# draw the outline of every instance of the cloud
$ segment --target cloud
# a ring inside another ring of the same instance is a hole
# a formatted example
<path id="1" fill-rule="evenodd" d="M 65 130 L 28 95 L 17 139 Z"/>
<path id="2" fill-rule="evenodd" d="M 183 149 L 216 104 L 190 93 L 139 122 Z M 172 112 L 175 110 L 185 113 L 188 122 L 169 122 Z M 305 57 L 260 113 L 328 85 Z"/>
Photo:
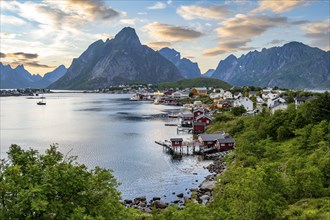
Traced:
<path id="1" fill-rule="evenodd" d="M 94 1 L 86 0 L 68 0 L 68 2 L 76 7 L 77 7 L 90 17 L 95 20 L 98 19 L 110 19 L 119 16 L 120 14 L 119 12 L 105 5 L 105 3 L 101 0 L 92 0 Z"/>
<path id="2" fill-rule="evenodd" d="M 16 38 L 16 34 L 10 34 L 5 32 L 1 32 L 0 35 L 0 37 L 2 40 L 7 39 L 12 39 Z"/>
<path id="3" fill-rule="evenodd" d="M 122 24 L 131 25 L 135 25 L 135 23 L 139 20 L 132 18 L 124 18 L 126 19 L 121 19 L 120 22 Z"/>
<path id="4" fill-rule="evenodd" d="M 312 45 L 319 47 L 325 50 L 330 50 L 330 25 L 329 27 L 330 22 L 330 18 L 328 18 L 328 19 L 322 22 L 314 22 L 307 26 L 303 27 L 303 29 L 305 32 L 305 36 L 308 38 L 312 39 Z"/>
<path id="5" fill-rule="evenodd" d="M 158 50 L 165 47 L 169 47 L 173 44 L 171 42 L 159 41 L 157 42 L 150 42 L 146 44 L 148 46 L 155 50 Z"/>
<path id="6" fill-rule="evenodd" d="M 180 6 L 177 10 L 177 14 L 187 20 L 199 19 L 210 20 L 217 20 L 222 19 L 227 15 L 229 14 L 229 9 L 224 5 L 219 5 L 208 7 L 201 6 L 195 5 L 191 5 L 189 6 Z"/>
<path id="7" fill-rule="evenodd" d="M 34 59 L 38 58 L 38 54 L 27 53 L 23 52 L 16 52 L 14 53 L 9 53 L 3 54 L 6 56 L 4 57 L 9 57 L 19 59 L 26 59 L 24 60 L 30 59 Z"/>
<path id="8" fill-rule="evenodd" d="M 2 13 L 0 17 L 1 25 L 6 24 L 18 26 L 19 25 L 23 25 L 27 23 L 22 19 L 12 16 L 4 15 Z"/>
<path id="9" fill-rule="evenodd" d="M 31 61 L 33 62 L 26 62 L 25 61 L 24 66 L 36 67 L 41 68 L 54 68 L 57 66 L 52 66 L 44 64 L 40 64 L 40 63 L 36 61 Z"/>
<path id="10" fill-rule="evenodd" d="M 5 58 L 7 61 L 5 62 L 8 63 L 14 66 L 18 65 L 22 65 L 26 66 L 44 68 L 54 68 L 54 66 L 50 66 L 45 64 L 41 64 L 37 61 L 35 60 L 39 57 L 38 54 L 21 52 L 8 53 L 4 53 L 0 52 L 0 56 L 1 58 Z M 8 61 L 10 61 L 10 62 L 6 62 Z"/>
<path id="11" fill-rule="evenodd" d="M 226 20 L 220 23 L 221 27 L 217 28 L 216 31 L 218 35 L 218 39 L 219 43 L 216 48 L 209 49 L 204 51 L 204 55 L 215 56 L 215 55 L 244 50 L 255 49 L 246 45 L 251 42 L 253 37 L 261 35 L 269 29 L 281 25 L 289 24 L 288 19 L 285 17 L 262 15 L 250 15 L 238 14 L 234 17 Z"/>
<path id="12" fill-rule="evenodd" d="M 285 43 L 288 41 L 284 40 L 275 39 L 267 43 L 267 45 L 280 45 Z"/>
<path id="13" fill-rule="evenodd" d="M 166 8 L 166 4 L 165 4 L 161 2 L 157 2 L 153 5 L 148 7 L 149 10 L 157 10 Z"/>
<path id="14" fill-rule="evenodd" d="M 253 11 L 253 12 L 270 11 L 274 12 L 275 13 L 280 13 L 291 10 L 292 9 L 295 7 L 306 4 L 306 0 L 275 0 L 277 1 L 271 0 L 273 1 L 265 0 L 260 0 L 259 3 L 259 7 L 254 10 Z"/>
<path id="15" fill-rule="evenodd" d="M 164 40 L 172 42 L 188 41 L 191 40 L 201 37 L 203 35 L 201 32 L 184 27 L 179 26 L 175 26 L 167 24 L 163 24 L 158 22 L 154 22 L 149 24 L 148 24 L 143 27 L 143 30 L 149 33 L 151 37 L 159 41 L 164 41 Z"/>

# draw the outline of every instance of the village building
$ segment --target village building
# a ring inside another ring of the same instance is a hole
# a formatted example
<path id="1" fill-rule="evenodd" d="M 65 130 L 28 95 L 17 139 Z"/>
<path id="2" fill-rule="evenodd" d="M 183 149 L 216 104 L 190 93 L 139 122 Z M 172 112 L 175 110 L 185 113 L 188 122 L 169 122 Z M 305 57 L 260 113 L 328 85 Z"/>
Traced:
<path id="1" fill-rule="evenodd" d="M 231 107 L 231 104 L 227 101 L 223 100 L 219 100 L 219 102 L 217 104 L 217 108 L 218 108 L 222 109 Z"/>
<path id="2" fill-rule="evenodd" d="M 183 139 L 181 138 L 171 138 L 170 140 L 173 147 L 181 147 L 182 145 Z"/>
<path id="3" fill-rule="evenodd" d="M 253 109 L 253 103 L 250 99 L 246 97 L 241 97 L 243 98 L 239 98 L 239 99 L 234 101 L 233 103 L 233 107 L 243 106 L 244 107 L 246 111 L 252 111 Z"/>
<path id="4" fill-rule="evenodd" d="M 301 104 L 311 100 L 315 98 L 315 96 L 310 96 L 308 97 L 298 97 L 294 98 L 295 104 L 297 106 Z"/>
<path id="5" fill-rule="evenodd" d="M 194 88 L 190 91 L 195 95 L 202 96 L 206 96 L 207 94 L 207 88 L 205 87 L 197 87 L 195 88 Z"/>
<path id="6" fill-rule="evenodd" d="M 249 91 L 249 98 L 253 97 L 253 96 L 257 97 L 258 91 Z"/>
<path id="7" fill-rule="evenodd" d="M 195 122 L 197 121 L 193 122 L 193 133 L 195 134 L 199 134 L 204 133 L 205 129 L 205 123 L 201 122 Z"/>
<path id="8" fill-rule="evenodd" d="M 193 106 L 195 108 L 202 108 L 203 104 L 201 101 L 194 101 Z"/>
<path id="9" fill-rule="evenodd" d="M 225 100 L 226 99 L 233 99 L 233 95 L 230 91 L 226 91 L 223 96 Z"/>
<path id="10" fill-rule="evenodd" d="M 202 134 L 198 135 L 198 140 L 200 143 L 201 144 L 205 147 L 214 147 L 216 143 L 217 140 L 220 139 L 224 138 L 224 132 L 218 132 L 220 133 L 208 134 Z"/>
<path id="11" fill-rule="evenodd" d="M 204 123 L 206 127 L 207 126 L 210 125 L 212 123 L 212 119 L 210 115 L 206 114 L 202 114 L 195 118 L 195 121 Z"/>
<path id="12" fill-rule="evenodd" d="M 224 138 L 220 138 L 216 140 L 216 144 L 215 145 L 218 151 L 229 150 L 234 148 L 235 144 L 235 142 L 233 138 L 228 134 L 227 134 L 222 137 Z"/>
<path id="13" fill-rule="evenodd" d="M 272 114 L 276 113 L 275 112 L 275 111 L 280 110 L 285 110 L 289 107 L 288 106 L 286 103 L 276 102 L 270 107 L 270 109 Z"/>
<path id="14" fill-rule="evenodd" d="M 284 103 L 286 102 L 283 98 L 279 97 L 274 97 L 276 98 L 268 99 L 267 104 L 268 108 L 272 108 L 277 102 L 277 104 L 280 103 Z"/>
<path id="15" fill-rule="evenodd" d="M 244 96 L 242 94 L 241 92 L 235 92 L 234 95 L 234 99 L 238 99 Z"/>
<path id="16" fill-rule="evenodd" d="M 194 119 L 195 119 L 199 116 L 204 114 L 204 109 L 200 109 L 202 108 L 198 109 L 195 109 L 193 112 Z"/>

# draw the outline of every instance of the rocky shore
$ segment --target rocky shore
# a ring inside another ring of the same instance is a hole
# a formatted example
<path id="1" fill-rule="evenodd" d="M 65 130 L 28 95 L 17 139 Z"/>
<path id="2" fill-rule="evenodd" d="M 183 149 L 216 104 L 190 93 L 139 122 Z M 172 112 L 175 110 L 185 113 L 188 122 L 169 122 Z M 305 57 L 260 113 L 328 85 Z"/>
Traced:
<path id="1" fill-rule="evenodd" d="M 176 195 L 177 199 L 168 203 L 169 202 L 164 202 L 161 198 L 156 196 L 152 198 L 149 202 L 145 196 L 138 197 L 132 200 L 126 199 L 120 202 L 127 207 L 139 209 L 143 212 L 148 213 L 152 213 L 152 209 L 164 209 L 172 204 L 177 204 L 178 208 L 182 208 L 187 201 L 191 201 L 205 205 L 212 201 L 213 197 L 212 193 L 215 186 L 217 177 L 225 170 L 227 169 L 226 163 L 224 161 L 225 156 L 231 151 L 225 151 L 223 152 L 219 152 L 214 154 L 210 154 L 205 156 L 206 159 L 212 159 L 214 163 L 212 163 L 206 167 L 211 174 L 206 177 L 204 181 L 200 184 L 198 188 L 192 189 L 186 189 L 188 196 L 184 196 L 184 193 L 176 193 L 174 192 L 171 194 Z"/>

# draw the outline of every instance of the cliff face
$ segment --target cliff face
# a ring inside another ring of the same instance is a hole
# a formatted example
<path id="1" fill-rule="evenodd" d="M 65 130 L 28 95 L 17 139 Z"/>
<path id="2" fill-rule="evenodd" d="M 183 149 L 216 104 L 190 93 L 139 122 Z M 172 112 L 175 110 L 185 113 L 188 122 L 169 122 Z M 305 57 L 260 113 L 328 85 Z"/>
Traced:
<path id="1" fill-rule="evenodd" d="M 150 48 L 141 44 L 139 39 L 134 29 L 128 27 L 121 30 L 114 38 L 105 42 L 101 40 L 97 41 L 90 45 L 86 51 L 78 58 L 74 59 L 65 76 L 49 86 L 49 88 L 64 89 L 91 89 L 102 88 L 113 85 L 124 84 L 132 82 L 144 82 L 155 83 L 179 80 L 183 78 L 176 67 L 172 63 Z"/>
<path id="2" fill-rule="evenodd" d="M 190 60 L 186 58 L 181 58 L 181 54 L 175 50 L 165 47 L 167 48 L 163 48 L 157 52 L 160 54 L 175 65 L 179 70 L 182 76 L 186 78 L 196 78 L 201 77 L 201 73 L 197 63 L 195 63 Z"/>
<path id="3" fill-rule="evenodd" d="M 256 51 L 251 52 L 238 58 L 232 55 L 221 61 L 211 77 L 221 79 L 234 85 L 242 86 L 244 85 L 267 86 L 273 87 L 276 86 L 287 88 L 297 88 L 301 89 L 308 88 L 318 88 L 322 89 L 326 88 L 330 88 L 330 52 L 323 51 L 317 48 L 313 48 L 298 42 L 292 42 L 279 47 L 275 47 L 268 49 L 264 49 L 260 52 Z"/>

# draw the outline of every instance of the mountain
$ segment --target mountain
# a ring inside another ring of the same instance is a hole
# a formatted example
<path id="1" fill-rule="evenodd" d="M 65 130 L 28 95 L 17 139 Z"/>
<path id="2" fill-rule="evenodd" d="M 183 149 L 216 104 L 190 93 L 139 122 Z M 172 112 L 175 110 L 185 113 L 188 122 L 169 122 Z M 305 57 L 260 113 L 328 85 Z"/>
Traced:
<path id="1" fill-rule="evenodd" d="M 186 58 L 181 58 L 181 54 L 178 52 L 176 50 L 165 47 L 158 51 L 159 55 L 160 54 L 175 65 L 179 70 L 182 76 L 186 78 L 196 78 L 201 77 L 201 73 L 197 63 L 194 63 L 190 60 Z"/>
<path id="2" fill-rule="evenodd" d="M 64 76 L 67 71 L 67 68 L 63 65 L 61 65 L 57 67 L 57 68 L 52 71 L 45 74 L 42 79 L 38 82 L 36 83 L 38 84 L 37 88 L 45 88 L 59 79 L 63 76 Z"/>
<path id="3" fill-rule="evenodd" d="M 23 65 L 20 65 L 15 68 L 13 68 L 9 65 L 3 65 L 0 61 L 0 88 L 3 89 L 29 88 L 27 87 L 35 88 L 45 88 L 55 81 L 60 77 L 64 75 L 66 71 L 66 68 L 62 65 L 57 68 L 53 71 L 46 74 L 42 78 L 41 76 L 37 74 L 33 74 L 33 75 L 26 70 Z"/>
<path id="4" fill-rule="evenodd" d="M 284 88 L 307 89 L 330 89 L 330 53 L 317 48 L 313 48 L 298 42 L 291 42 L 280 47 L 275 47 L 267 49 L 262 49 L 260 52 L 256 51 L 249 52 L 249 53 L 238 58 L 233 55 L 228 56 L 225 60 L 220 61 L 217 68 L 211 77 L 217 78 L 238 86 L 248 85 L 261 86 L 267 86 L 272 87 L 276 86 Z"/>
<path id="5" fill-rule="evenodd" d="M 90 45 L 79 57 L 74 59 L 66 74 L 57 81 L 49 86 L 49 88 L 64 89 L 92 89 L 108 87 L 112 85 L 125 84 L 135 82 L 144 82 L 155 83 L 179 80 L 183 78 L 176 67 L 172 63 L 150 48 L 141 44 L 139 39 L 134 29 L 127 26 L 117 34 L 114 39 L 103 41 L 99 40 Z"/>
<path id="6" fill-rule="evenodd" d="M 203 74 L 201 75 L 204 77 L 212 77 L 212 76 L 215 71 L 215 69 L 210 69 Z"/>

